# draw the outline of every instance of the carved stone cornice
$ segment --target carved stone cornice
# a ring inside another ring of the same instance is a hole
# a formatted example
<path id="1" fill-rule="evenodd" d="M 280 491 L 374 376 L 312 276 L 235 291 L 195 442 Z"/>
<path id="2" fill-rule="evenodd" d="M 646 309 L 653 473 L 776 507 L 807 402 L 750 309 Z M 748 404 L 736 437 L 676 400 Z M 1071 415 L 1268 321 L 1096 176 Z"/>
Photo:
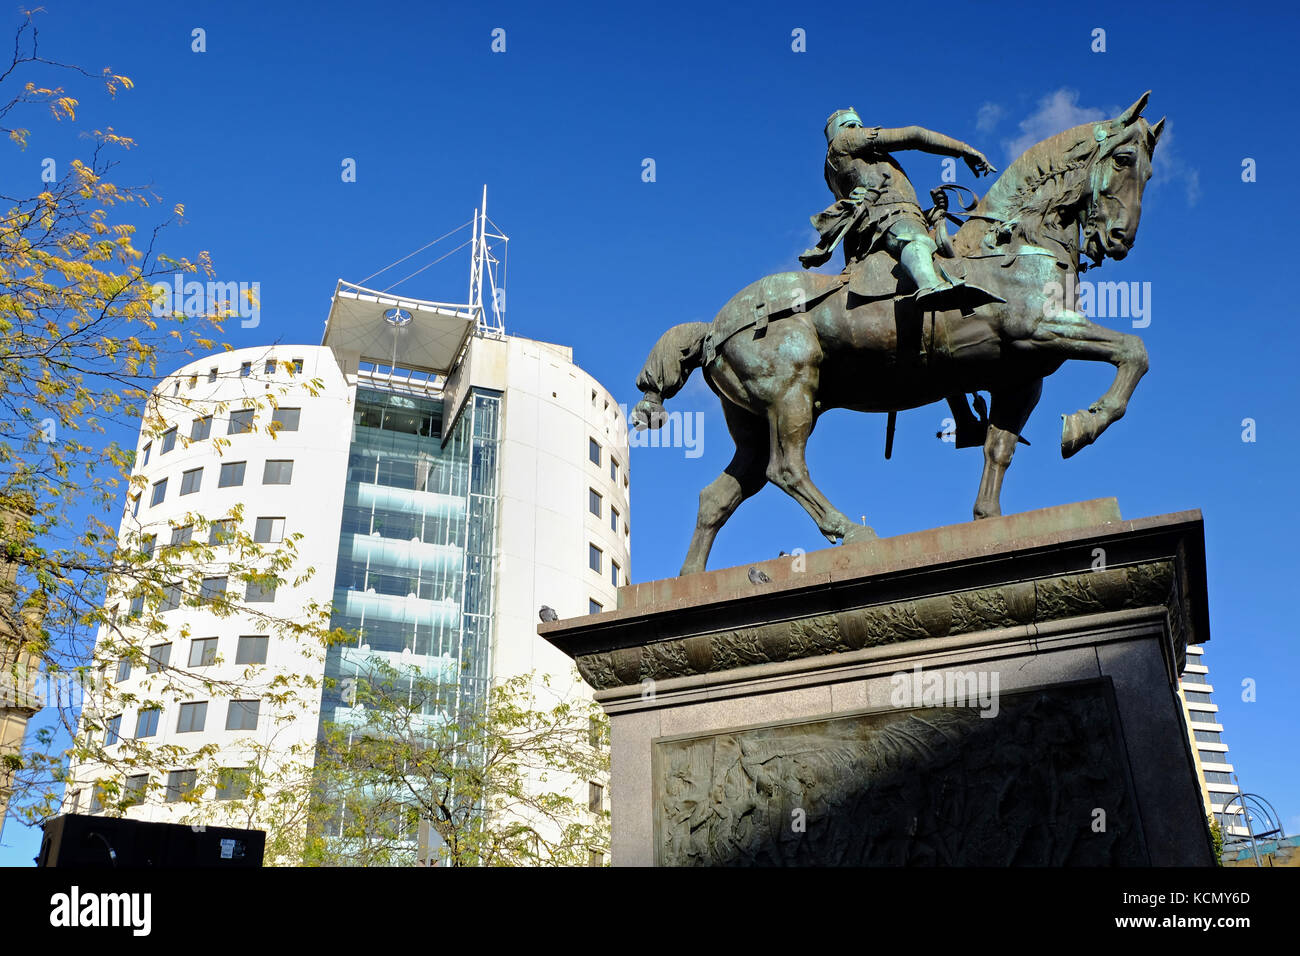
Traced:
<path id="1" fill-rule="evenodd" d="M 756 563 L 773 580 L 754 586 L 744 566 L 622 588 L 619 610 L 543 624 L 538 633 L 574 659 L 585 681 L 599 692 L 654 681 L 724 672 L 751 666 L 854 653 L 869 648 L 940 639 L 1034 626 L 1139 609 L 1164 609 L 1173 666 L 1182 667 L 1186 644 L 1208 640 L 1208 618 L 1204 604 L 1204 533 L 1198 511 L 1125 521 L 1112 500 L 1084 503 L 943 528 Z"/>
<path id="2" fill-rule="evenodd" d="M 880 645 L 953 636 L 1021 625 L 1039 624 L 1084 615 L 1157 606 L 1178 607 L 1174 562 L 1160 561 L 967 590 L 766 623 L 580 656 L 575 661 L 585 681 L 598 691 L 642 682 L 724 671 L 754 665 L 849 652 Z"/>

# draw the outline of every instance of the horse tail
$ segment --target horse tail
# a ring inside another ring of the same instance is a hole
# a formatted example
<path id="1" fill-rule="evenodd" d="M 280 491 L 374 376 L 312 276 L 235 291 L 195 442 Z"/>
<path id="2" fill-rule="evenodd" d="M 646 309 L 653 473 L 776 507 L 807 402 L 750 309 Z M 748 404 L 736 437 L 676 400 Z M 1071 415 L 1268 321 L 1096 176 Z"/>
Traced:
<path id="1" fill-rule="evenodd" d="M 676 395 L 686 383 L 692 371 L 702 366 L 705 339 L 711 327 L 710 323 L 692 322 L 677 325 L 667 330 L 654 345 L 646 362 L 636 380 L 636 386 L 645 396 L 636 405 L 630 417 L 631 424 L 639 430 L 661 428 L 666 418 L 662 402 Z"/>

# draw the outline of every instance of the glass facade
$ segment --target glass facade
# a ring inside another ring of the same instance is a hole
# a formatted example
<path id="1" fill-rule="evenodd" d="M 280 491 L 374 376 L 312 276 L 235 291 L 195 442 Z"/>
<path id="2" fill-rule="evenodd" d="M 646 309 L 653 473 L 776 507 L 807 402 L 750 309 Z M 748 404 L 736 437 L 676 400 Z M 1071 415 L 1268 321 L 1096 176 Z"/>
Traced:
<path id="1" fill-rule="evenodd" d="M 356 635 L 350 643 L 331 646 L 326 657 L 327 686 L 322 695 L 321 724 L 361 722 L 363 718 L 354 709 L 348 685 L 368 671 L 368 661 L 378 658 L 399 671 L 415 671 L 445 691 L 424 705 L 424 718 L 432 724 L 455 720 L 460 713 L 485 705 L 490 681 L 501 398 L 498 392 L 473 389 L 445 444 L 442 400 L 358 388 L 346 480 L 331 625 Z M 339 818 L 326 826 L 326 835 L 337 836 L 348 808 L 339 804 Z"/>
<path id="2" fill-rule="evenodd" d="M 343 692 L 347 679 L 365 671 L 365 659 L 379 657 L 395 668 L 418 668 L 422 676 L 448 685 L 447 698 L 429 705 L 431 719 L 453 719 L 462 708 L 482 702 L 490 680 L 497 476 L 501 397 L 493 391 L 473 390 L 447 442 L 443 442 L 443 401 L 360 388 L 357 394 L 345 492 L 331 626 L 356 634 L 354 643 L 330 648 L 325 673 L 333 685 L 323 694 L 321 722 L 346 722 L 353 714 Z"/>

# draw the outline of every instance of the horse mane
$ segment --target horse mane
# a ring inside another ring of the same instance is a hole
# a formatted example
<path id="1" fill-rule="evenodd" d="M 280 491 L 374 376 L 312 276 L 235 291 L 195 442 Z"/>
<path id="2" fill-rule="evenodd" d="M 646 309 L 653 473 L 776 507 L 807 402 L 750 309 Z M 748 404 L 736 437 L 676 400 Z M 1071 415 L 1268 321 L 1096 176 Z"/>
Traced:
<path id="1" fill-rule="evenodd" d="M 1103 145 L 1093 135 L 1097 124 L 1089 123 L 1074 127 L 1046 139 L 1029 148 L 1003 172 L 972 212 L 1014 224 L 1010 237 L 1014 244 L 1043 245 L 1044 240 L 1053 239 L 1058 243 L 1069 244 L 1072 237 L 1061 235 L 1065 227 L 1058 214 L 1074 207 L 1083 197 L 1089 185 L 1089 177 L 1077 173 L 1090 167 Z M 977 224 L 980 235 L 1000 225 L 975 218 L 970 221 Z"/>

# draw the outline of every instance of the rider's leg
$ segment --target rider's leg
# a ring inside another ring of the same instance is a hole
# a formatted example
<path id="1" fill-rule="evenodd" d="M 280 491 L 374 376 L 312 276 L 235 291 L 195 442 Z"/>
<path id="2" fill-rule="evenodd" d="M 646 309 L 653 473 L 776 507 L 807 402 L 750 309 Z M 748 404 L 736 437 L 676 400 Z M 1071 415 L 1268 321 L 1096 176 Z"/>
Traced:
<path id="1" fill-rule="evenodd" d="M 935 263 L 936 245 L 917 216 L 903 216 L 892 225 L 886 235 L 884 245 L 910 275 L 918 288 L 912 299 L 921 310 L 939 312 L 951 310 L 969 311 L 989 302 L 1000 302 L 1005 300 L 985 290 L 968 284 L 959 278 L 949 278 Z"/>
<path id="2" fill-rule="evenodd" d="M 937 250 L 936 244 L 925 231 L 923 225 L 909 217 L 903 217 L 890 227 L 885 240 L 886 249 L 898 260 L 917 286 L 917 298 L 921 299 L 927 294 L 943 289 L 951 288 L 953 284 L 940 275 L 934 264 L 934 256 Z"/>

